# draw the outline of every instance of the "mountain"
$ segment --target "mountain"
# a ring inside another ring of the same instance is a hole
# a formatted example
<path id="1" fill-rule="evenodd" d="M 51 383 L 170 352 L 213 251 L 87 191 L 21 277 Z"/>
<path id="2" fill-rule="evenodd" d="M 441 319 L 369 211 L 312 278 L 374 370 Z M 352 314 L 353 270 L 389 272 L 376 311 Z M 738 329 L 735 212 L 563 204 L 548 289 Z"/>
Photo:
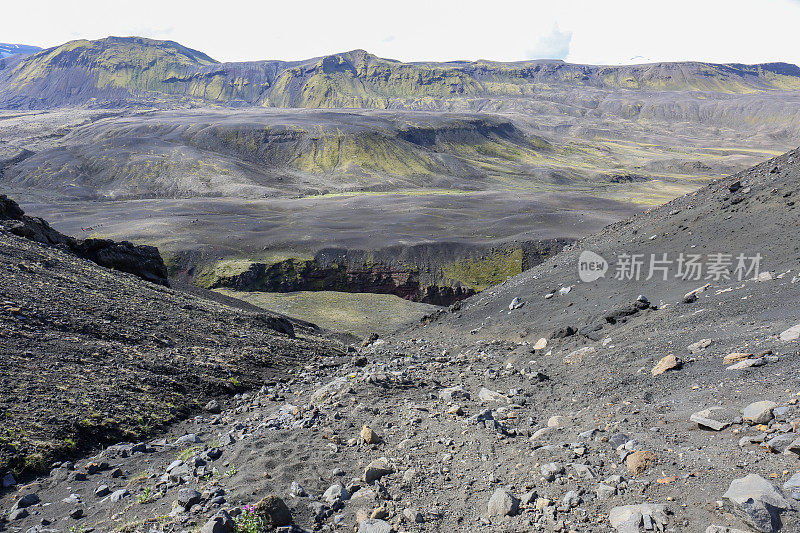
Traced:
<path id="1" fill-rule="evenodd" d="M 484 99 L 504 99 L 506 107 L 514 108 L 520 99 L 547 100 L 574 89 L 594 91 L 707 92 L 735 95 L 768 91 L 800 89 L 800 68 L 782 63 L 751 65 L 690 62 L 623 66 L 596 66 L 568 64 L 560 61 L 411 63 L 379 58 L 361 49 L 298 62 L 266 61 L 219 63 L 202 53 L 172 42 L 133 37 L 111 37 L 94 41 L 76 41 L 0 64 L 0 106 L 43 108 L 87 103 L 94 100 L 113 101 L 184 97 L 222 104 L 288 107 L 347 107 L 431 109 L 459 105 L 477 106 Z"/>
<path id="2" fill-rule="evenodd" d="M 0 59 L 16 54 L 25 55 L 29 55 L 41 51 L 42 48 L 30 45 L 18 44 L 0 43 Z"/>

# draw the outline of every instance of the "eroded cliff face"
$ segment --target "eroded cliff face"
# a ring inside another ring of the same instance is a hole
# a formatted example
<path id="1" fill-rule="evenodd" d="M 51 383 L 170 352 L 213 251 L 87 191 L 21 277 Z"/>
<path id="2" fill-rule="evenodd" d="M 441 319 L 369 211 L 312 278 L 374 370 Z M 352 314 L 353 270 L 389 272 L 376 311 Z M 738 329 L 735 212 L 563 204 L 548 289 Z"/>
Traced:
<path id="1" fill-rule="evenodd" d="M 395 246 L 373 251 L 332 248 L 320 250 L 312 259 L 289 258 L 269 264 L 255 261 L 222 262 L 198 268 L 195 263 L 199 258 L 184 257 L 174 274 L 191 276 L 196 284 L 208 288 L 225 288 L 241 291 L 283 292 L 304 291 L 330 291 L 391 294 L 413 301 L 445 306 L 466 298 L 538 264 L 563 248 L 569 242 L 566 238 L 499 245 L 495 247 L 457 243 L 434 243 L 409 246 Z"/>

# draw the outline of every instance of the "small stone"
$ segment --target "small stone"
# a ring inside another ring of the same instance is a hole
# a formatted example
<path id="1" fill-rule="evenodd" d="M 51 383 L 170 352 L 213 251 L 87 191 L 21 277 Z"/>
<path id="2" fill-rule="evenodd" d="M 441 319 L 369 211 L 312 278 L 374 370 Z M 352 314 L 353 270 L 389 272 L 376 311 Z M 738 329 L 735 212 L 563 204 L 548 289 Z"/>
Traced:
<path id="1" fill-rule="evenodd" d="M 796 492 L 800 491 L 800 472 L 795 474 L 783 484 L 783 489 L 788 492 Z"/>
<path id="2" fill-rule="evenodd" d="M 565 417 L 560 415 L 555 415 L 548 418 L 547 427 L 550 428 L 558 428 L 567 426 L 567 421 Z"/>
<path id="3" fill-rule="evenodd" d="M 800 437 L 793 441 L 786 447 L 785 452 L 788 453 L 793 453 L 799 455 L 800 455 Z"/>
<path id="4" fill-rule="evenodd" d="M 332 505 L 338 502 L 345 501 L 350 498 L 350 494 L 343 485 L 337 483 L 332 485 L 325 491 L 323 495 L 323 499 L 328 503 Z"/>
<path id="5" fill-rule="evenodd" d="M 2 488 L 8 488 L 13 486 L 16 485 L 16 481 L 14 477 L 11 473 L 7 473 L 2 479 Z"/>
<path id="6" fill-rule="evenodd" d="M 180 446 L 190 444 L 197 444 L 202 442 L 199 437 L 195 434 L 188 434 L 180 437 L 175 441 L 174 446 Z"/>
<path id="7" fill-rule="evenodd" d="M 582 348 L 575 350 L 569 353 L 563 360 L 564 364 L 576 364 L 581 362 L 583 358 L 596 352 L 596 348 L 592 346 L 587 346 Z"/>
<path id="8" fill-rule="evenodd" d="M 213 413 L 220 413 L 221 411 L 221 407 L 220 403 L 216 400 L 213 399 L 207 403 L 204 407 L 206 411 Z"/>
<path id="9" fill-rule="evenodd" d="M 515 297 L 509 305 L 508 308 L 510 310 L 514 310 L 520 308 L 524 306 L 524 301 L 522 301 L 519 297 Z"/>
<path id="10" fill-rule="evenodd" d="M 480 401 L 486 403 L 495 402 L 508 403 L 508 398 L 504 395 L 496 391 L 493 391 L 487 388 L 482 387 L 479 392 L 478 397 Z"/>
<path id="11" fill-rule="evenodd" d="M 572 490 L 566 493 L 562 499 L 562 504 L 566 509 L 577 507 L 582 501 L 582 500 L 576 491 Z"/>
<path id="12" fill-rule="evenodd" d="M 307 497 L 308 495 L 307 491 L 297 482 L 293 481 L 291 484 L 289 492 L 291 496 L 300 497 Z"/>
<path id="13" fill-rule="evenodd" d="M 519 500 L 508 490 L 504 488 L 498 488 L 491 497 L 488 503 L 488 515 L 498 517 L 515 515 L 518 511 L 519 505 Z"/>
<path id="14" fill-rule="evenodd" d="M 598 485 L 595 489 L 596 495 L 599 500 L 605 500 L 615 495 L 617 491 L 616 487 L 603 483 Z"/>
<path id="15" fill-rule="evenodd" d="M 548 481 L 553 481 L 558 476 L 564 473 L 565 469 L 563 465 L 559 463 L 552 462 L 540 466 L 540 471 L 543 477 Z"/>
<path id="16" fill-rule="evenodd" d="M 751 353 L 733 352 L 735 353 L 730 353 L 726 355 L 723 360 L 723 364 L 729 365 L 743 361 L 749 359 L 754 355 Z"/>
<path id="17" fill-rule="evenodd" d="M 540 338 L 533 346 L 533 350 L 540 350 L 544 349 L 547 345 L 547 339 L 543 337 L 544 338 Z"/>
<path id="18" fill-rule="evenodd" d="M 772 410 L 778 405 L 771 401 L 760 401 L 752 403 L 743 409 L 742 414 L 743 420 L 751 425 L 765 424 L 772 420 L 773 416 Z"/>
<path id="19" fill-rule="evenodd" d="M 129 495 L 129 491 L 126 489 L 121 489 L 114 491 L 109 498 L 111 502 L 118 502 Z"/>
<path id="20" fill-rule="evenodd" d="M 730 370 L 743 370 L 747 368 L 756 367 L 766 364 L 766 358 L 762 357 L 758 357 L 744 360 L 729 366 L 725 369 Z"/>
<path id="21" fill-rule="evenodd" d="M 385 519 L 390 515 L 385 507 L 378 507 L 371 512 L 370 517 L 370 518 L 375 519 Z"/>
<path id="22" fill-rule="evenodd" d="M 377 433 L 368 426 L 364 425 L 361 431 L 361 437 L 363 441 L 367 444 L 378 444 L 381 440 Z"/>
<path id="23" fill-rule="evenodd" d="M 8 520 L 11 521 L 19 520 L 25 518 L 29 515 L 27 509 L 23 508 L 19 508 L 11 511 L 8 515 Z"/>
<path id="24" fill-rule="evenodd" d="M 661 359 L 653 368 L 651 371 L 651 375 L 655 376 L 659 375 L 669 370 L 676 369 L 680 367 L 682 363 L 679 359 L 676 358 L 673 354 L 669 354 Z"/>
<path id="25" fill-rule="evenodd" d="M 643 473 L 656 461 L 656 457 L 654 453 L 650 451 L 638 451 L 629 455 L 626 459 L 626 467 L 629 472 L 634 475 L 639 475 Z"/>
<path id="26" fill-rule="evenodd" d="M 79 519 L 84 516 L 84 510 L 81 508 L 74 508 L 74 509 L 70 511 L 69 516 L 74 519 Z"/>
<path id="27" fill-rule="evenodd" d="M 40 501 L 38 494 L 34 493 L 28 493 L 18 499 L 13 508 L 18 509 L 26 508 L 32 505 L 39 503 Z"/>
<path id="28" fill-rule="evenodd" d="M 392 529 L 391 525 L 387 522 L 381 519 L 369 519 L 360 521 L 358 531 L 358 533 L 391 533 Z"/>
<path id="29" fill-rule="evenodd" d="M 461 386 L 456 386 L 443 389 L 439 392 L 439 396 L 441 400 L 448 401 L 469 400 L 471 397 L 469 392 Z"/>
<path id="30" fill-rule="evenodd" d="M 404 518 L 410 522 L 415 523 L 424 523 L 424 517 L 418 510 L 410 508 L 405 508 L 403 511 Z"/>
<path id="31" fill-rule="evenodd" d="M 609 512 L 609 520 L 612 526 L 620 533 L 626 533 L 630 532 L 637 533 L 640 531 L 639 527 L 644 520 L 644 516 L 647 516 L 650 522 L 656 524 L 659 530 L 663 530 L 662 526 L 667 523 L 666 504 L 640 504 L 636 505 L 629 505 L 614 507 Z"/>
<path id="32" fill-rule="evenodd" d="M 235 533 L 236 527 L 232 517 L 224 510 L 218 513 L 208 521 L 204 525 L 200 531 L 200 533 Z"/>
<path id="33" fill-rule="evenodd" d="M 100 485 L 95 491 L 95 496 L 100 497 L 107 496 L 110 492 L 108 485 Z"/>
<path id="34" fill-rule="evenodd" d="M 688 350 L 690 354 L 695 354 L 703 350 L 712 344 L 712 339 L 703 339 L 687 346 L 687 350 Z"/>

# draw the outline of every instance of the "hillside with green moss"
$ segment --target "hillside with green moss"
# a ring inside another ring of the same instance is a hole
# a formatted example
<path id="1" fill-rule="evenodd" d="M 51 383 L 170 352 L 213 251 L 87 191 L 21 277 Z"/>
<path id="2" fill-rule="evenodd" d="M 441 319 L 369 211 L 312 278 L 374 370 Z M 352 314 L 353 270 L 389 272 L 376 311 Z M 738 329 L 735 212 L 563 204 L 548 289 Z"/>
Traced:
<path id="1" fill-rule="evenodd" d="M 432 109 L 451 106 L 455 101 L 461 106 L 479 106 L 481 98 L 505 99 L 507 108 L 516 108 L 520 99 L 552 100 L 556 95 L 577 89 L 596 91 L 703 92 L 736 95 L 775 91 L 794 91 L 800 89 L 800 68 L 780 63 L 753 65 L 690 62 L 619 66 L 589 66 L 546 60 L 505 63 L 487 61 L 436 63 L 407 63 L 379 58 L 361 49 L 298 62 L 266 61 L 219 63 L 205 54 L 174 42 L 132 37 L 111 37 L 94 41 L 78 40 L 31 55 L 0 61 L 0 107 L 43 108 L 86 103 L 176 100 L 200 101 L 229 105 L 330 108 L 335 107 Z"/>

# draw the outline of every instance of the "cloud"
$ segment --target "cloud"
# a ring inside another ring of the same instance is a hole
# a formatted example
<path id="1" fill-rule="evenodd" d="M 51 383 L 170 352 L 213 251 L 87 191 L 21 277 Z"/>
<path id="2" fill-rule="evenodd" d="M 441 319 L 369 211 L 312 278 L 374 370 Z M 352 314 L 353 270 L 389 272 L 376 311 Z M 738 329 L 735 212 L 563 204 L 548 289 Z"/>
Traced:
<path id="1" fill-rule="evenodd" d="M 535 46 L 526 52 L 526 56 L 530 59 L 565 59 L 569 54 L 572 37 L 572 31 L 561 31 L 557 23 L 555 23 L 550 33 L 541 37 Z"/>

